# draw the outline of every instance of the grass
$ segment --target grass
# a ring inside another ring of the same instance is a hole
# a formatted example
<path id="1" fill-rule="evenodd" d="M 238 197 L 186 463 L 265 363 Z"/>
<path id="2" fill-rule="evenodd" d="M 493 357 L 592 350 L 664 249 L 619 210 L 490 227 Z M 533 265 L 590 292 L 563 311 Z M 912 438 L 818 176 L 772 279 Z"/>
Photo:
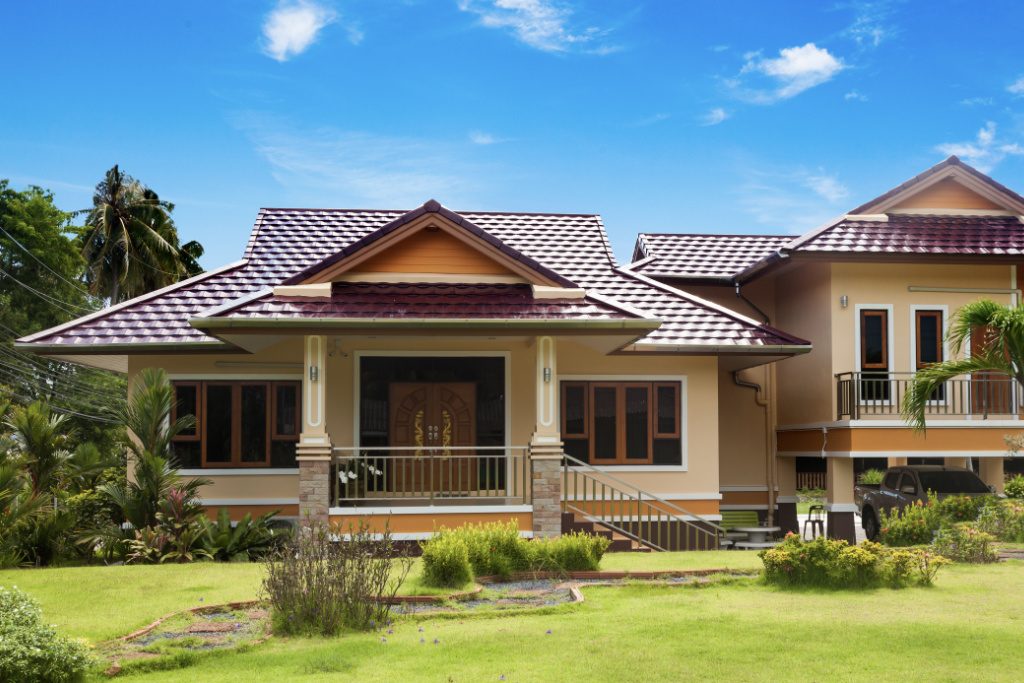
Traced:
<path id="1" fill-rule="evenodd" d="M 379 633 L 351 634 L 336 639 L 275 639 L 245 652 L 202 657 L 188 671 L 166 671 L 128 676 L 126 680 L 175 681 L 184 678 L 211 682 L 243 680 L 486 681 L 595 681 L 646 680 L 650 681 L 861 680 L 1019 680 L 1019 635 L 1024 624 L 1024 562 L 1007 562 L 989 566 L 958 565 L 945 568 L 933 588 L 863 591 L 783 591 L 752 580 L 705 587 L 659 587 L 637 584 L 614 588 L 584 587 L 585 603 L 528 613 L 400 620 L 384 644 Z M 200 595 L 210 602 L 253 597 L 258 581 L 258 565 L 204 565 L 0 571 L 0 584 L 15 583 L 41 600 L 47 616 L 66 633 L 94 640 L 130 630 L 171 609 L 195 605 Z M 603 568 L 647 570 L 713 567 L 748 568 L 760 565 L 755 553 L 734 551 L 713 553 L 615 554 L 606 557 Z"/>

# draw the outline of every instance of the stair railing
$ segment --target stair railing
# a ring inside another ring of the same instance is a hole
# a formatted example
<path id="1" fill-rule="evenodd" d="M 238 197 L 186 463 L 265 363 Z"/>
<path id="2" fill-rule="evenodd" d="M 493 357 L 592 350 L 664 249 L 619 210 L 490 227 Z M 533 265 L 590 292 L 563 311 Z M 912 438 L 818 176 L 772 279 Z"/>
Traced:
<path id="1" fill-rule="evenodd" d="M 593 523 L 603 526 L 654 550 L 718 550 L 725 531 L 720 525 L 702 519 L 679 506 L 641 489 L 613 475 L 565 454 L 563 468 L 562 506 L 564 512 L 574 513 Z"/>

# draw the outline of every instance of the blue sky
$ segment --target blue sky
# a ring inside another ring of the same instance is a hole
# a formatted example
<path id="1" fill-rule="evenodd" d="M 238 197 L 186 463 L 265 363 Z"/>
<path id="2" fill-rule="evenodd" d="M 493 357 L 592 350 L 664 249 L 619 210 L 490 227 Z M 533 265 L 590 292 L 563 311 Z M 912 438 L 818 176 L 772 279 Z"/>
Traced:
<path id="1" fill-rule="evenodd" d="M 1024 66 L 1019 47 L 1024 8 L 1019 2 L 775 2 L 536 0 L 348 0 L 58 3 L 41 0 L 5 6 L 0 32 L 4 103 L 0 110 L 0 177 L 50 187 L 64 209 L 85 208 L 103 171 L 116 162 L 178 206 L 175 215 L 183 239 L 199 239 L 208 247 L 204 265 L 213 267 L 239 258 L 259 206 L 412 207 L 432 197 L 455 209 L 602 213 L 619 258 L 627 259 L 637 231 L 799 233 L 890 188 L 954 152 L 1018 191 L 1024 191 Z"/>

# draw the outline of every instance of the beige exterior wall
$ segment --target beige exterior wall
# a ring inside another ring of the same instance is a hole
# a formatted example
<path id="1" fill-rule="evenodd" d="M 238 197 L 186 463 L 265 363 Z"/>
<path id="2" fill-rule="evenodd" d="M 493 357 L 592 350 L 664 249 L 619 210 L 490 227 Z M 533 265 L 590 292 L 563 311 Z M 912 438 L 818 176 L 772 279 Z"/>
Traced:
<path id="1" fill-rule="evenodd" d="M 832 339 L 830 265 L 825 263 L 808 263 L 793 266 L 776 278 L 776 313 L 772 323 L 778 328 L 812 342 L 814 348 L 810 353 L 778 363 L 777 374 L 776 399 L 779 424 L 824 421 L 829 420 L 834 413 L 834 392 L 832 376 Z"/>
<path id="2" fill-rule="evenodd" d="M 706 493 L 716 511 L 719 486 L 718 369 L 715 357 L 609 356 L 579 339 L 557 338 L 557 378 L 568 376 L 605 377 L 685 377 L 685 467 L 645 471 L 608 469 L 618 477 L 654 494 L 685 494 L 684 499 L 702 499 Z M 536 424 L 536 355 L 533 338 L 457 338 L 405 336 L 401 337 L 329 337 L 323 378 L 325 382 L 327 430 L 334 446 L 353 446 L 355 422 L 353 407 L 356 395 L 356 358 L 375 353 L 429 355 L 476 355 L 499 354 L 508 356 L 509 443 L 513 446 L 528 446 Z M 259 363 L 303 362 L 302 338 L 285 339 L 255 354 L 169 356 L 159 355 L 132 357 L 129 362 L 129 381 L 144 367 L 161 367 L 173 378 L 206 379 L 301 379 L 302 368 L 261 367 Z M 260 473 L 203 475 L 213 483 L 203 490 L 203 498 L 218 501 L 237 499 L 253 506 L 258 499 L 291 500 L 298 498 L 298 475 L 287 469 L 283 474 L 261 468 Z M 247 364 L 243 367 L 218 365 L 218 361 Z"/>

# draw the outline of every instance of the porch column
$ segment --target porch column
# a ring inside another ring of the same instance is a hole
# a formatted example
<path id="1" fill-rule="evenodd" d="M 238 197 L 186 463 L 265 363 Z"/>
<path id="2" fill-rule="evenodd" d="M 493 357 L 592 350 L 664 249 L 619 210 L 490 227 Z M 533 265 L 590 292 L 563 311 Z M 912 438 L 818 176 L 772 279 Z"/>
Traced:
<path id="1" fill-rule="evenodd" d="M 901 466 L 907 466 L 907 457 L 900 457 L 890 456 L 887 460 L 887 466 L 891 468 Z"/>
<path id="2" fill-rule="evenodd" d="M 535 361 L 536 409 L 535 429 L 529 445 L 531 466 L 533 532 L 535 537 L 559 536 L 561 532 L 562 494 L 562 459 L 563 449 L 558 421 L 558 386 L 556 362 L 556 342 L 553 337 L 543 336 L 535 340 Z"/>
<path id="3" fill-rule="evenodd" d="M 970 459 L 962 457 L 947 457 L 943 459 L 944 461 L 944 466 L 949 467 L 965 468 L 970 469 L 971 467 Z"/>
<path id="4" fill-rule="evenodd" d="M 995 457 L 993 458 L 979 458 L 979 475 L 986 484 L 994 487 L 996 493 L 1004 493 L 1005 475 L 1004 469 L 1005 461 L 1004 457 Z"/>
<path id="5" fill-rule="evenodd" d="M 326 336 L 312 335 L 304 338 L 304 362 L 302 388 L 302 428 L 297 449 L 297 458 L 299 469 L 299 508 L 301 524 L 327 524 L 329 520 L 331 441 L 326 429 L 325 408 L 325 370 Z"/>
<path id="6" fill-rule="evenodd" d="M 776 463 L 777 474 L 778 494 L 776 498 L 777 508 L 776 524 L 781 528 L 783 534 L 790 532 L 799 534 L 800 530 L 797 514 L 796 471 L 795 458 L 787 457 L 778 457 Z"/>
<path id="7" fill-rule="evenodd" d="M 846 540 L 851 544 L 856 544 L 856 521 L 855 517 L 856 507 L 854 500 L 854 475 L 853 460 L 849 458 L 828 457 L 827 462 L 826 484 L 827 488 L 827 537 Z"/>

